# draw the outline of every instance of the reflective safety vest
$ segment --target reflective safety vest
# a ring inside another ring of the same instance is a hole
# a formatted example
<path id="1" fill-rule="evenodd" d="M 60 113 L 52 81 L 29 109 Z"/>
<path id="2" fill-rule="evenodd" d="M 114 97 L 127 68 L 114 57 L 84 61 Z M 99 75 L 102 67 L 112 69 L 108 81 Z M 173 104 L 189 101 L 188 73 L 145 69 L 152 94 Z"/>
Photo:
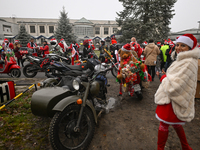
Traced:
<path id="1" fill-rule="evenodd" d="M 167 58 L 167 56 L 165 54 L 167 49 L 169 49 L 169 45 L 165 45 L 161 47 L 160 50 L 162 51 L 163 57 L 163 61 L 166 62 Z"/>

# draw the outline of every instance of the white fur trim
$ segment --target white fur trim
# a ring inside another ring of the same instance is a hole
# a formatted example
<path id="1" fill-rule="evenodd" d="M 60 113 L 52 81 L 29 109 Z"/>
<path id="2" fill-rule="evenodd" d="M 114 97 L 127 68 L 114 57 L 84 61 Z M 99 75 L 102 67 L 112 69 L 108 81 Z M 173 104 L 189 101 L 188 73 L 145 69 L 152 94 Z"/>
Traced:
<path id="1" fill-rule="evenodd" d="M 128 50 L 123 47 L 122 48 L 121 47 L 122 51 L 131 52 L 131 50 Z"/>
<path id="2" fill-rule="evenodd" d="M 185 44 L 189 46 L 191 48 L 193 48 L 194 42 L 193 40 L 186 36 L 180 36 L 176 41 L 176 43 L 180 42 Z"/>
<path id="3" fill-rule="evenodd" d="M 173 125 L 185 125 L 185 122 L 171 122 L 165 121 L 158 117 L 157 113 L 156 115 L 155 115 L 158 120 L 166 124 Z"/>

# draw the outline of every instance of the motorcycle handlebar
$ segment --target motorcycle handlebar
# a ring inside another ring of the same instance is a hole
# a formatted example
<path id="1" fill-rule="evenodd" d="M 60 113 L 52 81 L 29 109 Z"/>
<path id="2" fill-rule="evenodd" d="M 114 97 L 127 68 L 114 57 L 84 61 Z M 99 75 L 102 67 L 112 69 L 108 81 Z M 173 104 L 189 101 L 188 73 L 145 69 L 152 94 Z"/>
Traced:
<path id="1" fill-rule="evenodd" d="M 97 78 L 99 74 L 100 75 L 102 73 L 107 73 L 107 71 L 112 70 L 112 67 L 109 68 L 103 71 L 98 72 L 95 76 L 95 77 L 92 78 L 90 82 L 91 82 Z"/>

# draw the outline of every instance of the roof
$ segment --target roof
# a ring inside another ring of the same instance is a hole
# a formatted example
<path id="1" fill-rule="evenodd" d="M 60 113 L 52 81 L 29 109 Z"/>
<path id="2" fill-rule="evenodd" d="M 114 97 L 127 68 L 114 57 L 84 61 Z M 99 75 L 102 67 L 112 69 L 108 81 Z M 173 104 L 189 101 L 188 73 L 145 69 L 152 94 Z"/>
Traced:
<path id="1" fill-rule="evenodd" d="M 94 24 L 92 22 L 88 20 L 83 17 L 81 19 L 73 23 L 79 23 L 90 24 Z"/>

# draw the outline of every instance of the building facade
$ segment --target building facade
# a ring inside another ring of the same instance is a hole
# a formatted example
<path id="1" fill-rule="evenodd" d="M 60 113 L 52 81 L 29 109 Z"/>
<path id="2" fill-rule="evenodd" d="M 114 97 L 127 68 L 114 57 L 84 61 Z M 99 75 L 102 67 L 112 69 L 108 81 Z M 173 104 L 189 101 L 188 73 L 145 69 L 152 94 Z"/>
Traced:
<path id="1" fill-rule="evenodd" d="M 189 33 L 194 35 L 196 38 L 199 44 L 200 42 L 200 28 L 193 28 L 195 29 L 190 29 L 177 32 L 173 32 L 169 33 L 168 39 L 169 38 L 173 41 L 175 41 L 177 37 L 182 35 L 185 34 Z"/>
<path id="2" fill-rule="evenodd" d="M 0 40 L 2 40 L 5 38 L 7 38 L 12 41 L 18 33 L 20 25 L 25 25 L 27 33 L 31 35 L 36 41 L 39 44 L 43 42 L 43 40 L 51 41 L 49 40 L 54 37 L 53 36 L 55 29 L 56 31 L 58 19 L 53 19 L 33 18 L 11 18 L 1 17 L 0 24 L 0 29 L 7 26 L 4 25 L 8 24 L 12 25 L 12 30 L 16 32 L 10 32 L 7 35 L 4 31 L 2 35 L 0 35 Z M 88 38 L 93 40 L 96 43 L 100 41 L 103 38 L 109 37 L 116 33 L 116 31 L 120 29 L 117 24 L 116 21 L 102 20 L 88 20 L 83 17 L 79 20 L 74 19 L 70 19 L 70 23 L 73 29 L 73 32 L 77 38 L 78 43 L 83 41 L 83 40 Z"/>

